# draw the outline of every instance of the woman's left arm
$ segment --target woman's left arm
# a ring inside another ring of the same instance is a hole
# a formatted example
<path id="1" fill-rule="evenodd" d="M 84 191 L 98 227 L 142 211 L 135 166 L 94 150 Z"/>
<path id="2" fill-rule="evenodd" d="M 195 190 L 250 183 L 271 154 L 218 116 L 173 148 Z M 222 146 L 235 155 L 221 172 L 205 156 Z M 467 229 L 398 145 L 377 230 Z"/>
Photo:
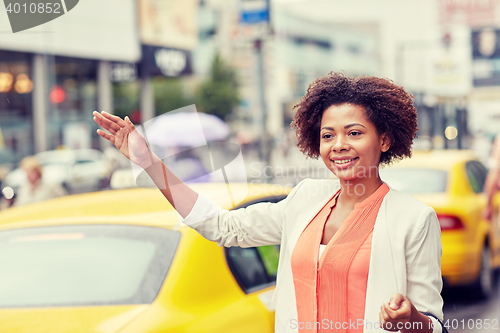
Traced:
<path id="1" fill-rule="evenodd" d="M 440 293 L 442 288 L 441 259 L 442 248 L 441 243 L 441 232 L 439 222 L 433 209 L 429 207 L 423 210 L 408 242 L 406 250 L 407 272 L 407 292 L 406 296 L 399 294 L 393 295 L 387 304 L 382 305 L 380 315 L 381 320 L 388 322 L 393 326 L 400 322 L 399 329 L 404 333 L 418 332 L 423 333 L 442 333 L 442 328 L 436 317 L 442 322 L 443 318 L 443 301 Z M 386 330 L 394 330 L 387 327 Z"/>

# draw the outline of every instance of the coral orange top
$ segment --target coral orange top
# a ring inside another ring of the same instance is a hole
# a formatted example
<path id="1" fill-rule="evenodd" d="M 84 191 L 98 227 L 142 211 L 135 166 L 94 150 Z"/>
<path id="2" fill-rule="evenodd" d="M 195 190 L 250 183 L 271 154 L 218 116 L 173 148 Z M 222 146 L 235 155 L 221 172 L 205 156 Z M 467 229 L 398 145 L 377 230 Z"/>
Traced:
<path id="1" fill-rule="evenodd" d="M 312 220 L 301 234 L 292 253 L 291 261 L 297 308 L 299 332 L 343 332 L 354 333 L 363 332 L 363 325 L 368 274 L 370 259 L 372 231 L 383 199 L 389 190 L 388 186 L 384 183 L 371 195 L 362 202 L 357 204 L 327 245 L 319 259 L 319 250 L 324 228 L 332 209 L 336 203 L 340 189 Z"/>

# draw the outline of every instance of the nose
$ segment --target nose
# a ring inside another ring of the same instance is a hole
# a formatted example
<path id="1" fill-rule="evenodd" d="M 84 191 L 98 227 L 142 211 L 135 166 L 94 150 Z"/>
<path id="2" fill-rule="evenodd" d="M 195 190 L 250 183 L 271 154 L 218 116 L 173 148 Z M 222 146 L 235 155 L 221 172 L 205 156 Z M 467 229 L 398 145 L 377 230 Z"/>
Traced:
<path id="1" fill-rule="evenodd" d="M 332 145 L 331 150 L 337 152 L 350 149 L 349 148 L 349 146 L 347 140 L 348 139 L 343 136 L 339 135 L 338 134 L 335 140 Z"/>

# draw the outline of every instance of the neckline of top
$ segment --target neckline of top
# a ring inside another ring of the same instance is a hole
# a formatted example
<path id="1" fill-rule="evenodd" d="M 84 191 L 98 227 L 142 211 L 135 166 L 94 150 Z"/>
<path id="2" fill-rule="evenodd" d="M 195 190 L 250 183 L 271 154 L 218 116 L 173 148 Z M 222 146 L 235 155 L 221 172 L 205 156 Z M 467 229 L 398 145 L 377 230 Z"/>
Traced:
<path id="1" fill-rule="evenodd" d="M 366 206 L 367 206 L 373 202 L 379 197 L 384 196 L 390 189 L 388 185 L 384 182 L 383 182 L 373 193 L 362 201 L 354 205 L 354 210 L 357 210 Z M 339 189 L 336 193 L 332 199 L 333 199 L 330 205 L 330 208 L 333 208 L 336 204 L 339 194 L 340 196 L 341 189 Z"/>

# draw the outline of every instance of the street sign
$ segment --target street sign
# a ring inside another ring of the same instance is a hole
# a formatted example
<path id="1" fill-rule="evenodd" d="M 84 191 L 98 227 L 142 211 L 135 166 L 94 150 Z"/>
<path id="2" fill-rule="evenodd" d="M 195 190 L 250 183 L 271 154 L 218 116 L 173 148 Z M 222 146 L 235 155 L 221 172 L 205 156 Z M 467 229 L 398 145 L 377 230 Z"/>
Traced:
<path id="1" fill-rule="evenodd" d="M 243 24 L 256 24 L 264 22 L 269 22 L 270 19 L 269 2 L 268 0 L 241 0 L 240 21 Z"/>

